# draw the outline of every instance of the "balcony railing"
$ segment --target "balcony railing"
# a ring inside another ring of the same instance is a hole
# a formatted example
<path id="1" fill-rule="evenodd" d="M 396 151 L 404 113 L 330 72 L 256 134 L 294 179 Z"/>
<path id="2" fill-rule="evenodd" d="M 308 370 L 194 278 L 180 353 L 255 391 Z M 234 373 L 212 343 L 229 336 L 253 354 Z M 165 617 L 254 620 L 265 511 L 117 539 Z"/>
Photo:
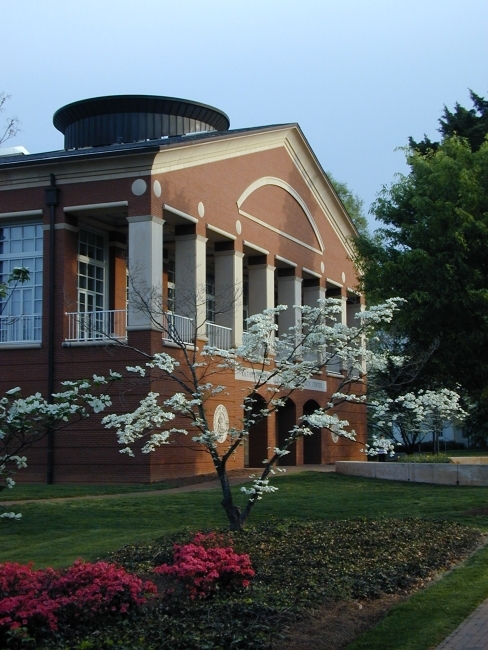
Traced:
<path id="1" fill-rule="evenodd" d="M 175 314 L 172 312 L 164 312 L 162 320 L 163 334 L 163 339 L 172 342 L 179 344 L 190 344 L 194 343 L 195 335 L 193 319 Z"/>
<path id="2" fill-rule="evenodd" d="M 207 321 L 206 328 L 206 335 L 208 339 L 208 345 L 222 350 L 229 350 L 231 347 L 231 328 L 224 327 Z"/>
<path id="3" fill-rule="evenodd" d="M 68 335 L 65 340 L 69 342 L 84 342 L 110 340 L 118 340 L 126 338 L 127 318 L 127 310 L 108 310 L 106 311 L 82 312 L 75 312 L 67 313 L 68 323 Z"/>
<path id="4" fill-rule="evenodd" d="M 42 315 L 24 315 L 22 316 L 8 316 L 0 317 L 0 343 L 34 343 L 41 342 L 42 334 Z"/>

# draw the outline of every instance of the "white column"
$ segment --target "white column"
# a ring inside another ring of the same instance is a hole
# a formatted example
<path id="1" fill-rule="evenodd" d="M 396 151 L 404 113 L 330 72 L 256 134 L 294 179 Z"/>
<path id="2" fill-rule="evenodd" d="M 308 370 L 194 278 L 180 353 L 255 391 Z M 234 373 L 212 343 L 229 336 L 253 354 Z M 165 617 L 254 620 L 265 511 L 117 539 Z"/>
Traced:
<path id="1" fill-rule="evenodd" d="M 243 269 L 242 261 L 245 254 L 232 250 L 215 252 L 214 256 L 215 262 L 215 303 L 216 313 L 215 320 L 218 325 L 231 328 L 232 332 L 232 345 L 237 346 L 242 343 L 243 325 Z"/>
<path id="2" fill-rule="evenodd" d="M 346 304 L 346 323 L 348 327 L 359 327 L 360 323 L 359 319 L 356 319 L 356 315 L 362 310 L 362 305 L 358 302 L 356 303 Z"/>
<path id="3" fill-rule="evenodd" d="M 342 304 L 341 321 L 340 321 L 343 325 L 347 325 L 347 296 L 341 295 Z"/>
<path id="4" fill-rule="evenodd" d="M 278 292 L 278 304 L 287 305 L 288 309 L 280 313 L 278 321 L 278 331 L 279 335 L 289 332 L 289 328 L 295 326 L 299 323 L 301 313 L 299 307 L 302 302 L 302 293 L 301 289 L 302 279 L 295 276 L 286 276 L 277 278 Z"/>
<path id="5" fill-rule="evenodd" d="M 206 238 L 199 235 L 192 234 L 175 237 L 175 314 L 192 318 L 197 331 L 197 338 L 205 338 L 206 304 Z"/>
<path id="6" fill-rule="evenodd" d="M 163 220 L 152 215 L 128 217 L 129 231 L 129 293 L 128 316 L 128 329 L 135 330 L 158 329 L 161 319 L 162 282 L 163 264 Z"/>
<path id="7" fill-rule="evenodd" d="M 303 287 L 303 304 L 313 308 L 318 306 L 316 302 L 320 299 L 325 299 L 326 295 L 326 291 L 325 287 L 320 286 L 311 286 Z M 310 355 L 307 360 L 317 361 L 319 365 L 322 365 L 324 358 L 323 351 L 318 351 Z"/>
<path id="8" fill-rule="evenodd" d="M 319 286 L 313 286 L 309 287 L 303 287 L 303 304 L 307 306 L 313 307 L 317 307 L 317 301 L 320 299 L 325 299 L 326 295 L 326 291 L 325 287 Z"/>
<path id="9" fill-rule="evenodd" d="M 261 264 L 257 265 L 249 265 L 248 270 L 249 296 L 249 315 L 253 315 L 261 313 L 266 309 L 270 309 L 275 307 L 274 289 L 274 275 L 275 267 L 267 264 Z"/>

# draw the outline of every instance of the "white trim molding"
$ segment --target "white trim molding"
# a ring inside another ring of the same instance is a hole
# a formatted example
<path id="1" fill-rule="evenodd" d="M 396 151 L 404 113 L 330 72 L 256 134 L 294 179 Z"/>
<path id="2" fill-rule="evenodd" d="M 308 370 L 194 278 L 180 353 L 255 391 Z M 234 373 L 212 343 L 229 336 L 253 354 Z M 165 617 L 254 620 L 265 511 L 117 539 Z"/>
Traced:
<path id="1" fill-rule="evenodd" d="M 237 205 L 239 212 L 245 216 L 251 216 L 241 211 L 241 206 L 248 197 L 258 189 L 264 186 L 270 185 L 279 187 L 287 192 L 295 199 L 302 209 L 306 216 L 313 230 L 320 247 L 320 252 L 323 253 L 324 249 L 324 245 L 319 231 L 311 213 L 302 197 L 298 193 L 292 186 L 281 179 L 267 176 L 268 177 L 263 177 L 251 183 L 241 195 L 237 201 Z M 254 219 L 256 221 L 260 220 Z"/>

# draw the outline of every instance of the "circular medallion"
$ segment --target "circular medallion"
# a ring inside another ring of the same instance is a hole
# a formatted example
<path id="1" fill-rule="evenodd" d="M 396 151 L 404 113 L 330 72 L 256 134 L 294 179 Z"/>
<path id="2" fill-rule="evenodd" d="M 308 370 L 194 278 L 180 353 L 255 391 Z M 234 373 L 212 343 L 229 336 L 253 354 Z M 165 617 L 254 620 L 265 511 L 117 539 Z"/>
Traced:
<path id="1" fill-rule="evenodd" d="M 144 194 L 147 188 L 147 184 L 145 180 L 141 179 L 136 179 L 132 184 L 132 193 L 137 196 L 140 196 Z"/>
<path id="2" fill-rule="evenodd" d="M 346 280 L 346 276 L 344 272 L 342 272 L 342 281 L 344 284 Z"/>
<path id="3" fill-rule="evenodd" d="M 199 201 L 198 206 L 198 213 L 200 218 L 204 218 L 203 217 L 205 213 L 205 208 L 203 203 Z"/>
<path id="4" fill-rule="evenodd" d="M 236 231 L 238 235 L 240 235 L 242 231 L 242 226 L 240 220 L 237 220 L 236 223 Z"/>
<path id="5" fill-rule="evenodd" d="M 159 198 L 161 195 L 162 190 L 161 189 L 161 185 L 159 181 L 157 180 L 155 180 L 153 184 L 153 189 L 155 196 Z"/>
<path id="6" fill-rule="evenodd" d="M 325 271 L 325 265 L 323 261 L 321 263 L 320 269 L 321 267 L 321 272 L 324 273 Z"/>
<path id="7" fill-rule="evenodd" d="M 229 418 L 227 410 L 225 406 L 220 403 L 216 408 L 214 413 L 213 424 L 213 430 L 217 437 L 218 442 L 222 443 L 226 440 L 229 429 Z"/>
<path id="8" fill-rule="evenodd" d="M 333 442 L 336 443 L 338 442 L 340 436 L 336 433 L 336 431 L 337 425 L 333 425 L 330 431 Z"/>

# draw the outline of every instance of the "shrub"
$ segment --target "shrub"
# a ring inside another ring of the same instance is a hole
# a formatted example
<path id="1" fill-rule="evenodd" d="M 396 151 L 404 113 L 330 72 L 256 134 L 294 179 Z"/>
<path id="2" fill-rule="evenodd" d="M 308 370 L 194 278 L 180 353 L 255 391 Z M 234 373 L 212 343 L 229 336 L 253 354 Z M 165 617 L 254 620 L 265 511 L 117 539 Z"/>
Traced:
<path id="1" fill-rule="evenodd" d="M 88 621 L 97 617 L 125 613 L 132 607 L 142 605 L 146 599 L 146 595 L 156 593 L 156 587 L 151 582 L 144 582 L 139 578 L 128 573 L 124 569 L 105 562 L 99 562 L 92 564 L 78 560 L 69 568 L 63 571 L 56 571 L 50 568 L 33 571 L 32 564 L 26 565 L 7 563 L 0 565 L 0 634 L 18 631 L 25 636 L 38 637 L 58 629 L 58 624 L 68 625 Z"/>
<path id="2" fill-rule="evenodd" d="M 248 554 L 236 554 L 230 546 L 224 547 L 218 545 L 224 541 L 225 536 L 212 533 L 206 535 L 198 532 L 190 543 L 183 545 L 174 544 L 174 565 L 163 564 L 153 570 L 156 574 L 174 575 L 188 587 L 192 598 L 198 597 L 207 597 L 219 590 L 232 591 L 240 587 L 244 588 L 249 586 L 250 580 L 255 574 Z"/>
<path id="3" fill-rule="evenodd" d="M 448 455 L 443 453 L 437 454 L 415 454 L 408 456 L 403 457 L 400 462 L 419 463 L 451 463 L 452 459 Z"/>

